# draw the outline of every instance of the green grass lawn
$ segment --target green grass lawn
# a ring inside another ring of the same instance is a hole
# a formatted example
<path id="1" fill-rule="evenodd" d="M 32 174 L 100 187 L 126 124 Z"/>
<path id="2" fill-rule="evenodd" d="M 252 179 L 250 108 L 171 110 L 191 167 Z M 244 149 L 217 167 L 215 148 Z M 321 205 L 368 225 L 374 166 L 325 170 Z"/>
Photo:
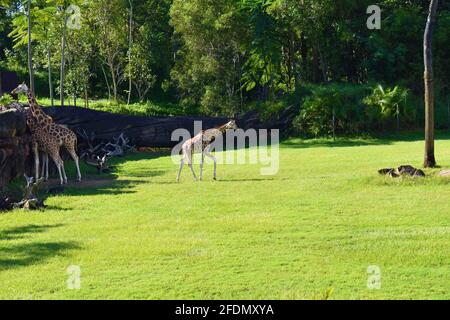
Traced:
<path id="1" fill-rule="evenodd" d="M 135 154 L 116 165 L 116 180 L 98 187 L 68 189 L 66 195 L 50 197 L 47 201 L 49 209 L 38 212 L 18 211 L 0 214 L 0 298 L 25 299 L 309 299 L 450 299 L 450 180 L 436 178 L 392 180 L 377 176 L 377 169 L 404 164 L 422 165 L 423 142 L 410 139 L 399 141 L 371 140 L 310 141 L 290 140 L 281 145 L 279 175 L 261 177 L 258 165 L 220 165 L 218 169 L 219 181 L 212 182 L 212 165 L 207 165 L 205 181 L 195 183 L 186 168 L 180 184 L 175 183 L 177 169 L 168 156 L 155 157 L 149 154 Z M 67 268 L 71 265 L 81 266 L 81 290 L 67 290 Z M 450 140 L 438 140 L 437 156 L 440 166 L 450 168 Z M 369 265 L 380 266 L 382 279 L 381 290 L 370 290 L 367 286 Z"/>

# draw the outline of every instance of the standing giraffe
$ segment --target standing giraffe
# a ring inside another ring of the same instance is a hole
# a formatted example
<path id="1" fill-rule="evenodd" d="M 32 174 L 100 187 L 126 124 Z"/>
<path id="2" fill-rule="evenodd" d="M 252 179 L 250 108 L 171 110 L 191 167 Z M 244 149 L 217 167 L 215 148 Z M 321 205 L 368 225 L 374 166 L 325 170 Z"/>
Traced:
<path id="1" fill-rule="evenodd" d="M 200 168 L 200 180 L 202 180 L 203 169 L 203 165 L 205 156 L 213 160 L 214 164 L 214 180 L 216 180 L 216 173 L 217 163 L 216 159 L 210 152 L 211 145 L 218 137 L 222 135 L 228 130 L 233 130 L 238 128 L 235 121 L 232 120 L 227 123 L 217 128 L 208 129 L 201 132 L 194 137 L 186 141 L 182 146 L 182 157 L 179 170 L 177 177 L 177 183 L 180 179 L 181 172 L 186 161 L 196 181 L 197 179 L 192 164 L 192 158 L 194 153 L 201 153 Z"/>
<path id="2" fill-rule="evenodd" d="M 27 125 L 29 126 L 32 136 L 32 141 L 35 160 L 36 180 L 39 179 L 39 150 L 44 151 L 44 162 L 47 169 L 46 177 L 48 178 L 48 155 L 52 158 L 58 170 L 61 184 L 67 183 L 67 178 L 64 167 L 64 162 L 60 155 L 60 150 L 61 146 L 65 147 L 71 156 L 75 163 L 77 172 L 77 181 L 81 181 L 81 175 L 79 165 L 79 159 L 76 153 L 77 139 L 76 134 L 68 128 L 54 123 L 52 118 L 45 114 L 38 104 L 31 90 L 23 83 L 13 90 L 12 94 L 26 93 L 30 106 L 27 114 Z"/>

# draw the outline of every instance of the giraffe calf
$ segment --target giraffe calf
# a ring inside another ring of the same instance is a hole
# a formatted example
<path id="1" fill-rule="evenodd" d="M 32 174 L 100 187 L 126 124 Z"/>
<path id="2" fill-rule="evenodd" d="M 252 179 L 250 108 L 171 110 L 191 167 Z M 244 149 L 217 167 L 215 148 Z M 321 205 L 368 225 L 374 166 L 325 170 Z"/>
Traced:
<path id="1" fill-rule="evenodd" d="M 179 171 L 177 177 L 177 182 L 179 182 L 182 170 L 185 163 L 187 163 L 192 173 L 195 180 L 197 179 L 192 163 L 193 155 L 197 153 L 201 153 L 200 168 L 200 181 L 203 177 L 203 167 L 205 156 L 213 160 L 214 164 L 214 172 L 213 179 L 216 180 L 217 162 L 216 158 L 211 154 L 211 144 L 219 137 L 229 130 L 234 130 L 238 128 L 235 121 L 232 120 L 227 123 L 219 127 L 206 130 L 202 131 L 194 137 L 186 141 L 182 146 L 182 158 L 180 162 L 180 166 Z"/>

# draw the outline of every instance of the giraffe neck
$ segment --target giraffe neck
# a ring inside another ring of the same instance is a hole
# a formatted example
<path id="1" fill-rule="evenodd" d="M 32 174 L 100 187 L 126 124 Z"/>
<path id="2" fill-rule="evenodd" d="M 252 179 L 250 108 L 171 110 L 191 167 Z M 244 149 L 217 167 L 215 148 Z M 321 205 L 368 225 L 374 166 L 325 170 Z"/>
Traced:
<path id="1" fill-rule="evenodd" d="M 217 128 L 217 130 L 219 130 L 222 134 L 226 132 L 227 130 L 226 124 L 224 125 L 223 125 Z"/>
<path id="2" fill-rule="evenodd" d="M 46 115 L 38 104 L 31 90 L 28 90 L 27 95 L 30 107 L 30 111 L 28 114 L 28 116 L 33 118 L 32 121 L 35 122 L 36 120 L 37 124 L 45 125 L 49 124 L 49 117 Z"/>
<path id="3" fill-rule="evenodd" d="M 32 90 L 28 90 L 27 95 L 27 97 L 29 102 L 31 113 L 36 116 L 38 114 L 42 112 L 42 111 L 38 105 L 38 104 L 34 96 L 31 91 Z"/>

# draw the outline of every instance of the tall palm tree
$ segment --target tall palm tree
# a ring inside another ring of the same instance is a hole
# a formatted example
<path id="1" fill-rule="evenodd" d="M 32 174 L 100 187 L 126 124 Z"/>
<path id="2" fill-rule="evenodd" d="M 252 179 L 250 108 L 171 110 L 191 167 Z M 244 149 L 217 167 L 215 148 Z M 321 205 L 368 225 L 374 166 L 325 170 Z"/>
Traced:
<path id="1" fill-rule="evenodd" d="M 425 95 L 425 152 L 424 167 L 435 167 L 436 165 L 434 146 L 434 87 L 433 70 L 432 47 L 433 32 L 435 27 L 437 10 L 438 4 L 438 0 L 430 0 L 429 12 L 424 37 L 424 61 L 425 69 L 424 73 Z"/>

